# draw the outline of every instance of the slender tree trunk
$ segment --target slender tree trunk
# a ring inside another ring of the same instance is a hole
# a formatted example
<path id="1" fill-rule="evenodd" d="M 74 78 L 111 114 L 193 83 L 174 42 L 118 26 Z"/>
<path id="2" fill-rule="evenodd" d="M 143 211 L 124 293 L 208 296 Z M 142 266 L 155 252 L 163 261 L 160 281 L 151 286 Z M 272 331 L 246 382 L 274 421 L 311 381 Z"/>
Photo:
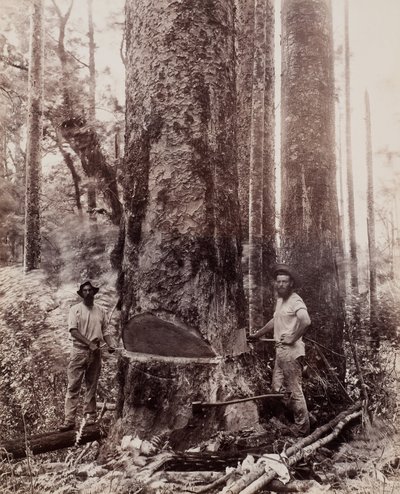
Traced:
<path id="1" fill-rule="evenodd" d="M 96 181 L 94 176 L 90 175 L 88 178 L 87 187 L 87 205 L 89 213 L 89 217 L 90 221 L 95 222 L 97 221 L 96 209 L 97 205 L 96 202 Z"/>
<path id="2" fill-rule="evenodd" d="M 8 174 L 7 161 L 7 144 L 6 129 L 7 107 L 5 104 L 3 97 L 1 97 L 0 100 L 0 178 L 6 178 Z"/>
<path id="3" fill-rule="evenodd" d="M 366 143 L 367 171 L 367 209 L 369 260 L 369 283 L 370 305 L 370 318 L 371 332 L 375 339 L 379 337 L 377 329 L 377 308 L 378 304 L 377 295 L 376 264 L 377 264 L 376 251 L 375 223 L 374 194 L 373 162 L 372 157 L 372 142 L 371 119 L 369 95 L 366 90 L 365 94 L 366 120 Z"/>
<path id="4" fill-rule="evenodd" d="M 237 110 L 238 114 L 237 125 L 237 157 L 239 181 L 239 189 L 240 216 L 242 227 L 242 235 L 243 243 L 247 246 L 249 239 L 249 214 L 250 146 L 252 103 L 253 67 L 255 40 L 254 40 L 255 18 L 255 0 L 236 0 L 235 4 L 236 8 L 236 15 L 237 73 L 236 81 L 237 93 Z"/>
<path id="5" fill-rule="evenodd" d="M 350 87 L 350 57 L 349 34 L 349 7 L 348 0 L 345 0 L 345 97 L 346 117 L 345 121 L 346 125 L 346 154 L 347 176 L 348 202 L 349 229 L 350 233 L 350 254 L 351 284 L 353 295 L 358 295 L 358 265 L 355 220 L 354 190 L 353 179 L 352 152 L 351 131 L 351 110 Z"/>
<path id="6" fill-rule="evenodd" d="M 310 329 L 310 336 L 317 339 L 333 350 L 341 353 L 343 338 L 343 326 L 336 258 L 338 250 L 338 206 L 337 202 L 334 124 L 334 88 L 331 5 L 329 0 L 284 0 L 282 12 L 282 191 L 282 258 L 299 271 L 303 289 L 302 293 L 313 323 Z"/>
<path id="7" fill-rule="evenodd" d="M 338 109 L 339 119 L 339 125 L 338 134 L 339 132 L 338 161 L 339 189 L 338 193 L 339 199 L 338 206 L 339 204 L 339 219 L 338 228 L 339 232 L 338 247 L 338 266 L 340 290 L 343 301 L 345 301 L 348 288 L 349 278 L 347 275 L 347 258 L 345 242 L 345 228 L 344 215 L 345 211 L 344 198 L 343 169 L 342 146 L 342 118 L 339 110 Z"/>
<path id="8" fill-rule="evenodd" d="M 77 209 L 80 214 L 82 213 L 81 194 L 79 185 L 81 178 L 77 172 L 74 165 L 74 161 L 71 155 L 63 147 L 62 142 L 61 131 L 54 126 L 55 128 L 55 138 L 58 148 L 64 159 L 64 161 L 70 171 L 73 182 L 74 188 L 75 202 Z"/>
<path id="9" fill-rule="evenodd" d="M 66 27 L 73 7 L 74 0 L 71 0 L 68 8 L 64 16 L 61 12 L 55 0 L 52 0 L 52 4 L 56 10 L 59 20 L 59 34 L 57 42 L 57 53 L 60 60 L 62 77 L 61 80 L 63 97 L 64 109 L 67 115 L 67 118 L 71 118 L 74 114 L 72 106 L 72 101 L 69 88 L 68 86 L 69 80 L 68 56 L 64 45 Z"/>
<path id="10" fill-rule="evenodd" d="M 273 2 L 269 0 L 254 0 L 252 14 L 248 2 L 242 5 L 239 44 L 241 57 L 239 67 L 238 89 L 240 117 L 239 132 L 239 191 L 245 228 L 243 239 L 249 246 L 249 321 L 250 329 L 259 328 L 263 323 L 265 305 L 272 306 L 272 298 L 269 289 L 268 269 L 275 260 L 274 236 L 275 232 L 274 140 L 274 13 Z M 250 69 L 252 76 L 250 80 L 249 73 Z M 254 41 L 249 43 L 251 36 Z M 253 27 L 248 26 L 252 23 Z"/>
<path id="11" fill-rule="evenodd" d="M 95 43 L 94 38 L 93 15 L 93 0 L 88 0 L 88 27 L 89 49 L 89 118 L 93 124 L 96 114 L 96 80 L 95 57 Z"/>
<path id="12" fill-rule="evenodd" d="M 95 58 L 95 45 L 94 38 L 93 15 L 92 4 L 93 6 L 93 0 L 87 0 L 88 6 L 88 27 L 89 49 L 89 109 L 88 113 L 91 124 L 93 125 L 96 114 L 96 81 Z M 96 182 L 93 171 L 93 175 L 89 175 L 87 194 L 88 207 L 89 213 L 89 219 L 92 221 L 97 221 L 97 216 L 95 210 L 97 205 L 96 194 Z"/>
<path id="13" fill-rule="evenodd" d="M 262 314 L 263 302 L 263 265 L 262 261 L 263 231 L 263 174 L 264 152 L 264 117 L 265 71 L 266 32 L 265 25 L 267 4 L 264 0 L 254 0 L 254 49 L 252 95 L 251 108 L 250 163 L 249 186 L 249 323 L 251 331 L 262 326 L 263 320 Z"/>
<path id="14" fill-rule="evenodd" d="M 262 309 L 263 323 L 270 319 L 273 315 L 275 301 L 272 283 L 271 269 L 276 261 L 276 209 L 275 205 L 276 197 L 275 174 L 275 61 L 275 22 L 274 1 L 267 0 L 265 26 L 266 34 L 265 71 L 264 110 L 263 165 L 263 191 L 262 200 L 263 204 L 262 217 L 262 256 L 263 264 L 262 268 L 263 278 L 263 305 Z"/>
<path id="15" fill-rule="evenodd" d="M 243 251 L 242 262 L 242 267 L 244 275 L 244 286 L 247 302 L 249 298 L 249 206 L 250 156 L 250 145 L 252 101 L 253 60 L 254 56 L 254 0 L 235 0 L 236 12 L 236 49 L 237 57 L 236 80 L 237 102 L 237 162 L 239 182 L 238 188 Z M 249 314 L 246 310 L 246 325 L 247 327 Z"/>
<path id="16" fill-rule="evenodd" d="M 34 0 L 31 19 L 30 58 L 29 69 L 27 140 L 26 167 L 26 192 L 25 215 L 25 238 L 24 267 L 27 272 L 40 266 L 41 251 L 40 222 L 40 198 L 41 176 L 41 146 L 43 130 L 43 122 L 42 118 L 43 108 L 43 71 L 44 49 L 43 26 L 43 7 L 42 0 Z"/>

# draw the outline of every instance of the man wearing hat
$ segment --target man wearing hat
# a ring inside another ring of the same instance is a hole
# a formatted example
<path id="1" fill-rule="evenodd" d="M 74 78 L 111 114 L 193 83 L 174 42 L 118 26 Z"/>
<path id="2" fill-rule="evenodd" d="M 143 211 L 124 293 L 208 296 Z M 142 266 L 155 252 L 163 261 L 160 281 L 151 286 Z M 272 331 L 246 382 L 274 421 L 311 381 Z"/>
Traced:
<path id="1" fill-rule="evenodd" d="M 302 359 L 305 355 L 305 347 L 302 337 L 306 329 L 311 323 L 307 309 L 302 299 L 294 290 L 298 283 L 298 278 L 293 269 L 284 264 L 277 264 L 274 269 L 275 286 L 278 297 L 273 318 L 263 327 L 255 333 L 249 336 L 250 341 L 258 338 L 268 332 L 273 332 L 276 346 L 276 356 L 272 382 L 272 387 L 275 392 L 285 391 L 291 394 L 286 405 L 293 411 L 295 424 L 294 433 L 298 435 L 308 435 L 310 428 L 309 416 L 305 399 L 302 389 Z"/>
<path id="2" fill-rule="evenodd" d="M 81 387 L 83 378 L 85 378 L 86 391 L 84 401 L 84 412 L 87 425 L 93 424 L 96 419 L 96 393 L 101 367 L 101 357 L 100 344 L 105 341 L 111 353 L 115 350 L 111 336 L 107 326 L 107 319 L 105 311 L 94 302 L 94 297 L 100 289 L 92 285 L 89 280 L 81 284 L 77 293 L 82 298 L 81 302 L 71 307 L 69 312 L 68 325 L 73 344 L 67 371 L 68 384 L 65 402 L 65 420 L 59 431 L 66 431 L 75 428 L 75 420 Z"/>

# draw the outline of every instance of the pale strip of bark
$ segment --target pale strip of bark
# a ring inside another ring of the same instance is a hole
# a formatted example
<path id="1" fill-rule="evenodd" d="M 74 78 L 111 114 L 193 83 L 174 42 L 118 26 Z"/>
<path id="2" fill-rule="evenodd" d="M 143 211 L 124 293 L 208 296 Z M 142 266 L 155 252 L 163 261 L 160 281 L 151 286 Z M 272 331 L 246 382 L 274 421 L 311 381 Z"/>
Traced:
<path id="1" fill-rule="evenodd" d="M 204 363 L 213 364 L 218 364 L 222 361 L 221 357 L 210 358 L 206 357 L 200 357 L 196 358 L 184 357 L 161 356 L 149 354 L 138 353 L 134 352 L 130 352 L 124 349 L 117 349 L 120 350 L 122 355 L 132 360 L 140 362 L 172 362 L 176 364 Z"/>

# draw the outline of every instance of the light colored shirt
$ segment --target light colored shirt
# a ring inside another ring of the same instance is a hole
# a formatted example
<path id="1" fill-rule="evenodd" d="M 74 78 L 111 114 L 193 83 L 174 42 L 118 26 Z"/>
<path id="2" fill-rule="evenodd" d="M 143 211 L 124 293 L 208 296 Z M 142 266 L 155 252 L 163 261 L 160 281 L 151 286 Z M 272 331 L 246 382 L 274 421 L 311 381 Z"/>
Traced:
<path id="1" fill-rule="evenodd" d="M 107 327 L 107 322 L 106 311 L 96 304 L 90 307 L 86 306 L 82 301 L 70 308 L 68 320 L 68 326 L 69 330 L 73 329 L 77 329 L 82 336 L 86 337 L 90 342 L 97 338 L 100 342 L 104 341 L 104 336 L 110 334 L 110 333 Z M 73 338 L 73 346 L 80 348 L 88 348 L 84 344 Z"/>
<path id="2" fill-rule="evenodd" d="M 301 337 L 293 345 L 283 345 L 280 343 L 282 335 L 292 335 L 299 329 L 300 322 L 296 315 L 298 311 L 302 309 L 307 310 L 305 303 L 299 295 L 293 292 L 286 300 L 278 298 L 274 315 L 274 338 L 277 345 L 277 350 L 288 352 L 294 358 L 305 355 L 305 346 Z"/>

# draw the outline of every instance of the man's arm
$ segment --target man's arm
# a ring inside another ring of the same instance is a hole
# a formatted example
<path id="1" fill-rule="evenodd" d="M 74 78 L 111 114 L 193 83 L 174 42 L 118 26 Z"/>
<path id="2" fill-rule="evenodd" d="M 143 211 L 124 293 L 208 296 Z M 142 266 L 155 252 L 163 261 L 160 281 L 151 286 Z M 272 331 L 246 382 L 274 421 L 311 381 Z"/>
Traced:
<path id="1" fill-rule="evenodd" d="M 292 345 L 300 338 L 304 335 L 306 329 L 311 323 L 311 321 L 307 310 L 303 308 L 296 311 L 296 316 L 299 322 L 297 330 L 291 335 L 283 334 L 281 338 L 281 343 L 288 345 Z"/>
<path id="2" fill-rule="evenodd" d="M 113 353 L 115 350 L 115 346 L 113 338 L 108 334 L 106 334 L 105 336 L 104 334 L 104 339 L 108 347 L 108 351 L 109 353 Z"/>
<path id="3" fill-rule="evenodd" d="M 92 351 L 96 350 L 98 348 L 98 344 L 89 340 L 79 332 L 77 328 L 71 328 L 70 331 L 71 336 L 75 339 L 84 344 Z"/>
<path id="4" fill-rule="evenodd" d="M 273 330 L 274 326 L 274 319 L 272 318 L 268 323 L 256 332 L 253 334 L 249 335 L 249 339 L 257 339 L 259 338 L 268 332 L 270 332 Z"/>

